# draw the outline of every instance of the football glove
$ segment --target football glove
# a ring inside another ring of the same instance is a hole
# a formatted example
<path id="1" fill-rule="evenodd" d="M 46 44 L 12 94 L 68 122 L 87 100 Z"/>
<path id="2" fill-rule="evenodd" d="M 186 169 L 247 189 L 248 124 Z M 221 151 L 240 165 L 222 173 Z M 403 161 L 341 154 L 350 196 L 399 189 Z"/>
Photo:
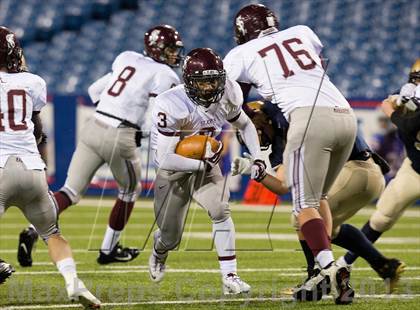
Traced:
<path id="1" fill-rule="evenodd" d="M 253 163 L 252 156 L 251 159 L 247 156 L 251 156 L 247 153 L 243 153 L 244 157 L 235 157 L 231 164 L 231 170 L 232 176 L 239 175 L 237 174 L 246 175 L 250 175 L 251 173 L 251 167 Z"/>
<path id="2" fill-rule="evenodd" d="M 260 159 L 257 159 L 253 161 L 253 165 L 251 167 L 251 179 L 252 179 L 258 182 L 261 182 L 266 176 L 267 175 L 266 168 L 267 167 L 264 161 Z"/>
<path id="3" fill-rule="evenodd" d="M 260 159 L 254 159 L 250 154 L 245 152 L 243 157 L 236 157 L 232 163 L 231 168 L 232 176 L 240 174 L 250 175 L 251 179 L 256 180 L 254 181 L 261 182 L 267 174 L 266 169 L 266 165 L 264 161 Z"/>
<path id="4" fill-rule="evenodd" d="M 210 169 L 214 167 L 219 162 L 221 158 L 221 154 L 223 149 L 223 143 L 220 141 L 218 141 L 219 143 L 218 149 L 214 152 L 213 153 L 212 147 L 210 141 L 206 142 L 206 149 L 204 158 L 204 162 L 207 164 L 207 168 Z"/>

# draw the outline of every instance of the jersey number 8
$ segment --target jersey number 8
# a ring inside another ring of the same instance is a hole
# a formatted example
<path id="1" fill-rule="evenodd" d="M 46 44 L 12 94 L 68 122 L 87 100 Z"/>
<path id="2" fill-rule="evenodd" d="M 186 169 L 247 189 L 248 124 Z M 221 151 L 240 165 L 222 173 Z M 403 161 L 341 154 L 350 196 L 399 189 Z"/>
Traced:
<path id="1" fill-rule="evenodd" d="M 122 70 L 122 71 L 112 85 L 108 90 L 108 94 L 111 96 L 116 97 L 120 95 L 123 90 L 126 86 L 127 81 L 131 79 L 135 72 L 136 71 L 134 67 L 128 66 Z"/>

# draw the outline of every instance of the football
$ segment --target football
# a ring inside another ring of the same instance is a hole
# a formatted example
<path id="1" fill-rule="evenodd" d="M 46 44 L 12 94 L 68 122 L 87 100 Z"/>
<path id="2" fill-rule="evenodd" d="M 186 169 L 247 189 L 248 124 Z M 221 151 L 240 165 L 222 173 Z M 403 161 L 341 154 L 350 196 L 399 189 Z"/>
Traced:
<path id="1" fill-rule="evenodd" d="M 177 154 L 188 158 L 202 160 L 200 159 L 204 159 L 206 147 L 206 143 L 210 141 L 212 148 L 212 152 L 216 152 L 219 146 L 219 142 L 215 139 L 209 136 L 203 135 L 194 135 L 184 138 L 183 140 L 179 141 L 176 147 L 175 152 Z"/>

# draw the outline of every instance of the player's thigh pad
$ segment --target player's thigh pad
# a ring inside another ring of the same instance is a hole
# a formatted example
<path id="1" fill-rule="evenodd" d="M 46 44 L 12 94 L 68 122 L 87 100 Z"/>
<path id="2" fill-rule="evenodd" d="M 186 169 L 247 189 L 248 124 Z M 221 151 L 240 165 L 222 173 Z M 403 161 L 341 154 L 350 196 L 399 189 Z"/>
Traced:
<path id="1" fill-rule="evenodd" d="M 64 186 L 60 190 L 65 192 L 72 201 L 73 204 L 77 203 L 80 199 L 81 195 L 84 193 L 96 172 L 104 162 L 104 159 L 99 155 L 102 147 L 103 132 L 93 124 L 94 119 L 90 119 L 83 129 L 82 134 L 72 158 L 67 174 L 67 178 Z"/>
<path id="2" fill-rule="evenodd" d="M 335 181 L 328 194 L 328 198 L 333 220 L 333 235 L 338 227 L 350 218 L 362 208 L 379 197 L 383 190 L 385 182 L 379 166 L 374 163 L 372 159 L 365 161 L 350 161 L 346 163 Z"/>
<path id="3" fill-rule="evenodd" d="M 132 128 L 125 127 L 117 128 L 109 126 L 97 121 L 95 124 L 98 128 L 103 128 L 102 131 L 104 133 L 103 140 L 103 144 L 100 153 L 103 158 L 109 163 L 111 162 L 114 157 L 118 158 L 122 158 L 128 160 L 134 160 L 138 157 L 137 153 L 137 149 L 135 141 L 135 136 L 136 130 Z"/>
<path id="4" fill-rule="evenodd" d="M 370 219 L 371 226 L 375 231 L 383 232 L 390 229 L 400 217 L 406 208 L 413 204 L 416 200 L 420 199 L 420 175 L 412 168 L 410 159 L 406 158 L 395 177 L 387 186 L 377 202 L 376 210 L 372 215 Z"/>
<path id="5" fill-rule="evenodd" d="M 50 236 L 56 234 L 60 232 L 58 225 L 58 216 L 56 203 L 53 194 L 46 188 L 40 196 L 36 199 L 26 205 L 23 210 L 26 218 L 33 224 L 37 231 L 44 241 L 47 241 Z"/>
<path id="6" fill-rule="evenodd" d="M 322 194 L 325 195 L 329 192 L 331 187 L 334 183 L 346 162 L 347 162 L 353 148 L 357 131 L 357 121 L 355 116 L 351 110 L 347 109 L 328 109 L 328 116 L 330 117 L 331 127 L 329 130 L 333 130 L 334 138 L 327 174 L 326 175 Z"/>
<path id="7" fill-rule="evenodd" d="M 181 177 L 171 181 L 171 172 L 160 170 L 157 174 L 154 186 L 154 209 L 156 221 L 160 231 L 159 244 L 155 246 L 159 250 L 170 250 L 176 247 L 181 240 L 184 225 L 186 217 L 191 200 L 191 182 L 193 182 L 194 175 L 190 174 L 185 174 Z"/>
<path id="8" fill-rule="evenodd" d="M 193 198 L 199 205 L 207 211 L 211 219 L 215 223 L 222 222 L 229 218 L 231 213 L 228 202 L 230 195 L 228 181 L 222 174 L 219 166 L 215 166 L 211 171 L 199 173 L 195 181 L 194 186 Z"/>
<path id="9" fill-rule="evenodd" d="M 27 170 L 23 163 L 15 160 L 15 158 L 10 158 L 7 164 L 4 176 L 9 180 L 8 184 L 9 195 L 8 200 L 10 205 L 15 205 L 19 208 L 30 223 L 34 225 L 37 231 L 45 241 L 51 235 L 59 232 L 57 221 L 57 211 L 54 199 L 48 190 L 48 186 L 44 171 L 40 170 Z"/>
<path id="10" fill-rule="evenodd" d="M 320 136 L 320 131 L 317 127 L 316 117 L 313 117 L 309 123 L 310 112 L 310 108 L 298 108 L 291 113 L 291 117 L 290 127 L 288 131 L 286 148 L 284 154 L 286 179 L 292 195 L 294 208 L 294 213 L 297 214 L 304 208 L 319 207 L 319 201 L 321 197 L 324 181 L 329 163 L 331 142 L 334 139 L 328 130 Z"/>
<path id="11" fill-rule="evenodd" d="M 135 201 L 137 194 L 141 189 L 140 180 L 141 166 L 140 159 L 135 142 L 135 129 L 123 127 L 125 128 L 109 128 L 108 133 L 105 138 L 107 139 L 102 148 L 102 156 L 109 165 L 115 179 L 119 186 L 119 198 L 125 201 Z"/>

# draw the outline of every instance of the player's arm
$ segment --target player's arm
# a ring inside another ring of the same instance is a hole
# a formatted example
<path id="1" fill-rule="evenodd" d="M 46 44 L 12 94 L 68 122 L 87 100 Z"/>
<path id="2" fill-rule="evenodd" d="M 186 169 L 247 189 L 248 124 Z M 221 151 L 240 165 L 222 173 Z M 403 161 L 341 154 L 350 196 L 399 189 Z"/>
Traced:
<path id="1" fill-rule="evenodd" d="M 94 104 L 95 105 L 99 104 L 100 95 L 107 85 L 111 77 L 111 73 L 108 73 L 97 80 L 92 84 L 89 86 L 88 91 L 89 96 Z"/>
<path id="2" fill-rule="evenodd" d="M 234 119 L 228 120 L 233 125 L 239 129 L 242 138 L 251 155 L 255 158 L 260 158 L 260 145 L 258 135 L 256 129 L 254 125 L 248 116 L 244 112 L 240 112 Z"/>
<path id="3" fill-rule="evenodd" d="M 398 128 L 400 130 L 406 133 L 410 134 L 417 133 L 420 129 L 420 109 L 417 109 L 417 111 L 406 114 L 403 109 L 396 109 L 397 105 L 396 104 L 397 96 L 390 96 L 382 102 L 382 108 L 384 112 Z"/>
<path id="4" fill-rule="evenodd" d="M 42 130 L 43 128 L 41 120 L 39 115 L 40 113 L 40 111 L 35 111 L 32 113 L 32 117 L 31 119 L 34 125 L 34 135 L 37 143 L 38 145 L 41 141 L 42 137 Z"/>
<path id="5" fill-rule="evenodd" d="M 391 121 L 402 131 L 409 134 L 416 133 L 420 130 L 420 109 L 416 111 L 408 114 L 404 114 L 401 110 L 398 110 L 394 111 L 391 115 Z"/>
<path id="6" fill-rule="evenodd" d="M 28 93 L 32 96 L 33 106 L 33 110 L 31 120 L 34 124 L 34 128 L 33 133 L 35 137 L 39 153 L 46 164 L 47 164 L 47 150 L 46 146 L 47 140 L 47 135 L 43 131 L 42 120 L 41 122 L 40 113 L 41 109 L 47 104 L 47 90 L 45 81 L 42 78 L 38 77 L 34 80 L 34 85 L 33 90 Z"/>
<path id="7" fill-rule="evenodd" d="M 289 190 L 285 183 L 276 177 L 273 176 L 269 174 L 266 175 L 266 176 L 261 182 L 264 186 L 272 192 L 278 195 L 282 195 L 286 194 L 290 191 Z"/>
<path id="8" fill-rule="evenodd" d="M 288 189 L 285 182 L 283 165 L 278 166 L 277 175 L 275 176 L 268 174 L 266 170 L 266 165 L 263 160 L 258 159 L 254 159 L 250 154 L 244 153 L 244 157 L 236 157 L 233 161 L 231 167 L 232 175 L 234 176 L 240 174 L 246 175 L 250 175 L 252 179 L 260 183 L 275 194 L 282 195 L 287 193 Z"/>
<path id="9" fill-rule="evenodd" d="M 43 131 L 42 121 L 41 120 L 39 111 L 34 111 L 31 119 L 34 125 L 34 134 L 39 152 L 41 156 L 45 163 L 47 163 L 47 151 L 46 146 L 47 140 L 47 136 Z"/>

